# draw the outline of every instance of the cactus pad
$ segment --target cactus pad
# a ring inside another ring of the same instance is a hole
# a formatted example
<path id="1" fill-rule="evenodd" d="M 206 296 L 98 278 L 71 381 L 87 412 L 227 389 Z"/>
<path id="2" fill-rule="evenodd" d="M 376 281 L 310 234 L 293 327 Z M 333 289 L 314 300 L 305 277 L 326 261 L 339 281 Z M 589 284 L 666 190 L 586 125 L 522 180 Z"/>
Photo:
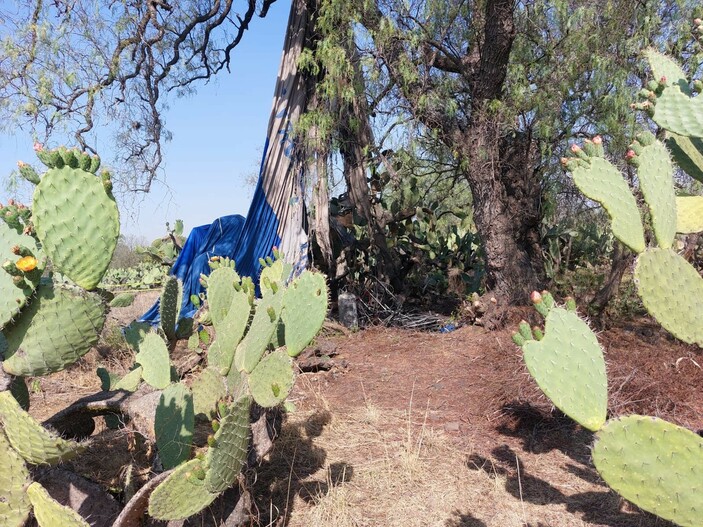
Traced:
<path id="1" fill-rule="evenodd" d="M 234 291 L 226 315 L 215 324 L 216 336 L 208 351 L 208 365 L 218 370 L 222 375 L 226 375 L 230 368 L 237 346 L 242 338 L 248 323 L 251 308 L 248 295 L 244 290 Z"/>
<path id="2" fill-rule="evenodd" d="M 612 227 L 613 233 L 618 239 L 637 253 L 641 252 L 645 249 L 644 232 L 639 211 L 634 197 L 619 170 L 602 157 L 592 157 L 589 161 L 588 167 L 580 166 L 573 170 L 574 181 L 581 192 L 591 199 L 600 203 L 612 218 Z"/>
<path id="3" fill-rule="evenodd" d="M 138 366 L 116 382 L 113 385 L 112 389 L 117 390 L 122 390 L 130 392 L 135 392 L 139 386 L 142 379 L 142 375 L 143 369 L 141 366 Z"/>
<path id="4" fill-rule="evenodd" d="M 154 489 L 149 500 L 148 512 L 151 517 L 158 520 L 181 520 L 200 512 L 214 501 L 218 494 L 209 492 L 202 479 L 198 479 L 196 473 L 202 470 L 202 461 L 194 459 L 181 465 L 174 470 L 169 477 Z"/>
<path id="5" fill-rule="evenodd" d="M 30 505 L 26 497 L 25 488 L 29 481 L 29 473 L 22 458 L 11 447 L 4 433 L 0 427 L 0 450 L 2 454 L 0 458 L 0 525 L 11 527 L 20 527 L 24 525 L 30 511 Z"/>
<path id="6" fill-rule="evenodd" d="M 227 393 L 225 384 L 225 380 L 214 368 L 206 368 L 199 373 L 198 377 L 191 383 L 191 391 L 193 395 L 193 403 L 195 416 L 205 416 L 208 420 L 212 417 L 216 409 L 218 401 L 225 397 Z"/>
<path id="7" fill-rule="evenodd" d="M 237 348 L 234 359 L 234 365 L 238 370 L 250 373 L 256 366 L 265 352 L 277 329 L 281 312 L 283 291 L 279 289 L 278 293 L 271 292 L 262 298 L 258 304 L 248 332 Z"/>
<path id="8" fill-rule="evenodd" d="M 688 196 L 684 197 L 676 197 L 677 226 L 677 232 L 685 234 L 696 233 L 703 231 L 703 196 Z"/>
<path id="9" fill-rule="evenodd" d="M 676 233 L 676 205 L 673 181 L 673 166 L 666 147 L 660 141 L 655 141 L 644 147 L 639 155 L 638 174 L 640 181 L 640 186 L 650 211 L 652 219 L 652 225 L 658 245 L 663 248 L 670 248 Z"/>
<path id="10" fill-rule="evenodd" d="M 0 268 L 0 329 L 4 327 L 22 308 L 32 294 L 40 279 L 44 266 L 44 259 L 42 253 L 38 250 L 36 242 L 31 236 L 20 234 L 4 222 L 0 220 L 0 265 L 8 260 L 14 263 L 19 257 L 11 251 L 14 246 L 23 246 L 30 250 L 38 260 L 39 265 L 35 271 L 24 274 L 23 286 L 15 285 L 12 275 Z"/>
<path id="11" fill-rule="evenodd" d="M 654 417 L 633 415 L 609 421 L 598 433 L 593 450 L 593 461 L 602 478 L 618 493 L 641 508 L 684 527 L 700 527 L 703 513 L 703 438 L 688 430 Z"/>
<path id="12" fill-rule="evenodd" d="M 27 489 L 27 494 L 32 505 L 35 518 L 40 527 L 89 527 L 89 524 L 76 512 L 72 509 L 62 505 L 53 499 L 46 490 L 39 483 L 33 482 Z"/>
<path id="13" fill-rule="evenodd" d="M 20 377 L 14 377 L 11 383 L 10 388 L 10 392 L 23 410 L 28 411 L 30 406 L 30 396 L 25 379 L 26 378 Z"/>
<path id="14" fill-rule="evenodd" d="M 703 347 L 703 327 L 700 323 L 703 318 L 703 281 L 695 268 L 672 250 L 652 248 L 639 255 L 635 268 L 635 278 L 639 295 L 646 309 L 668 331 L 681 340 L 690 344 L 695 343 Z"/>
<path id="15" fill-rule="evenodd" d="M 231 267 L 223 266 L 213 270 L 207 279 L 207 300 L 210 314 L 213 324 L 217 329 L 217 324 L 223 320 L 229 311 L 235 293 L 234 284 L 239 284 L 241 280 L 238 274 Z"/>
<path id="16" fill-rule="evenodd" d="M 294 383 L 294 373 L 292 360 L 282 349 L 269 354 L 262 359 L 248 378 L 249 389 L 256 403 L 263 407 L 275 407 L 286 399 Z"/>
<path id="17" fill-rule="evenodd" d="M 665 143 L 677 165 L 690 176 L 699 181 L 703 182 L 703 139 L 682 136 L 667 131 Z"/>
<path id="18" fill-rule="evenodd" d="M 685 93 L 690 94 L 691 92 L 687 82 L 685 73 L 681 67 L 672 59 L 653 48 L 649 48 L 644 51 L 644 55 L 649 63 L 654 78 L 658 81 L 665 77 L 667 84 L 676 85 Z"/>
<path id="19" fill-rule="evenodd" d="M 155 414 L 154 426 L 157 446 L 161 461 L 165 469 L 170 469 L 189 459 L 191 449 L 194 427 L 194 416 L 193 397 L 189 389 L 180 383 L 170 385 L 162 392 Z"/>
<path id="20" fill-rule="evenodd" d="M 160 317 L 160 325 L 167 339 L 173 341 L 176 337 L 176 328 L 182 303 L 183 289 L 182 283 L 174 276 L 169 276 L 165 281 L 160 299 L 159 307 Z"/>
<path id="21" fill-rule="evenodd" d="M 132 305 L 135 299 L 135 295 L 132 293 L 121 293 L 114 297 L 110 302 L 110 307 L 117 308 L 128 307 Z"/>
<path id="22" fill-rule="evenodd" d="M 295 279 L 285 291 L 283 299 L 283 309 L 281 317 L 284 324 L 285 341 L 288 354 L 295 357 L 306 347 L 319 331 L 327 315 L 328 293 L 324 275 L 311 272 L 305 272 Z"/>
<path id="23" fill-rule="evenodd" d="M 139 347 L 139 351 L 135 357 L 135 362 L 141 365 L 143 370 L 141 375 L 145 382 L 157 389 L 163 389 L 170 384 L 170 362 L 169 353 L 166 344 L 158 334 L 154 333 L 149 333 L 144 338 Z"/>
<path id="24" fill-rule="evenodd" d="M 665 87 L 657 99 L 652 118 L 659 126 L 679 135 L 691 137 L 703 137 L 703 100 L 699 97 L 691 97 L 681 89 L 681 84 L 673 84 Z"/>
<path id="25" fill-rule="evenodd" d="M 86 289 L 92 289 L 98 285 L 110 262 L 118 241 L 120 224 L 117 206 L 114 200 L 106 191 L 101 179 L 86 171 L 66 167 L 59 169 L 49 169 L 35 189 L 33 200 L 33 221 L 44 250 L 58 271 Z"/>
<path id="26" fill-rule="evenodd" d="M 72 364 L 89 351 L 98 340 L 105 318 L 105 307 L 99 295 L 84 292 L 48 283 L 39 285 L 36 295 L 15 323 L 4 330 L 8 343 L 3 369 L 10 374 L 25 376 L 36 376 L 59 371 Z"/>
<path id="27" fill-rule="evenodd" d="M 603 354 L 595 335 L 585 322 L 574 313 L 557 307 L 550 310 L 546 318 L 544 337 L 541 341 L 528 340 L 523 346 L 524 359 L 530 373 L 547 396 L 559 409 L 586 428 L 593 431 L 597 430 L 605 423 L 607 407 L 607 379 Z"/>
<path id="28" fill-rule="evenodd" d="M 245 395 L 229 406 L 225 415 L 221 418 L 218 429 L 214 436 L 214 445 L 209 448 L 206 458 L 207 470 L 205 480 L 205 484 L 210 492 L 222 492 L 234 484 L 247 458 L 249 442 L 249 425 L 251 398 Z"/>
<path id="29" fill-rule="evenodd" d="M 150 324 L 146 322 L 142 322 L 134 321 L 124 329 L 124 334 L 125 340 L 134 351 L 138 351 L 141 343 L 147 334 L 151 332 L 152 328 Z"/>
<path id="30" fill-rule="evenodd" d="M 28 462 L 34 464 L 53 464 L 70 459 L 83 450 L 82 446 L 73 441 L 66 441 L 49 432 L 21 408 L 10 392 L 0 392 L 0 421 L 3 426 L 7 438 L 14 449 Z"/>

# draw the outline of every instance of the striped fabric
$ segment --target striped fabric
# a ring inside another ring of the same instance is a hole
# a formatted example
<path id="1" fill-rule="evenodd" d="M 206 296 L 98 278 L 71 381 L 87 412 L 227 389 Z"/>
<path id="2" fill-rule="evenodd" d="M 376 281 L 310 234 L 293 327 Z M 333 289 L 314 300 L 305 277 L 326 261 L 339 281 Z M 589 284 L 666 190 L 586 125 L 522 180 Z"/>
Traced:
<path id="1" fill-rule="evenodd" d="M 260 273 L 259 259 L 271 256 L 275 246 L 282 251 L 286 260 L 294 265 L 295 272 L 299 272 L 308 266 L 309 245 L 303 183 L 305 162 L 292 137 L 293 126 L 305 109 L 308 91 L 305 77 L 297 69 L 298 60 L 305 42 L 309 16 L 305 0 L 293 0 L 274 96 L 257 186 L 246 219 L 239 216 L 230 216 L 218 219 L 212 224 L 193 229 L 170 273 L 180 278 L 184 284 L 184 297 L 180 317 L 193 316 L 196 307 L 189 301 L 192 294 L 198 295 L 202 290 L 198 279 L 211 256 L 226 256 L 235 260 L 237 272 L 242 276 L 250 276 L 256 281 Z M 158 301 L 140 320 L 154 324 L 159 322 Z"/>

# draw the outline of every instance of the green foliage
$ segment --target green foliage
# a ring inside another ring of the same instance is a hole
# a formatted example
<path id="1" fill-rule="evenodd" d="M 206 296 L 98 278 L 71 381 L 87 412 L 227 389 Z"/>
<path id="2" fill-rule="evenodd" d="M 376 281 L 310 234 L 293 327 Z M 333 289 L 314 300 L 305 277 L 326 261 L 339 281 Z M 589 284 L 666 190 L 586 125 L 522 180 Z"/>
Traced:
<path id="1" fill-rule="evenodd" d="M 155 262 L 140 262 L 134 266 L 125 268 L 111 268 L 107 270 L 99 286 L 112 291 L 139 290 L 160 287 L 168 275 L 168 268 Z"/>
<path id="2" fill-rule="evenodd" d="M 167 236 L 155 239 L 148 247 L 138 246 L 136 252 L 153 262 L 167 267 L 171 267 L 178 256 L 185 242 L 185 238 L 183 235 L 183 223 L 181 219 L 177 220 L 173 229 L 170 228 L 169 223 L 166 223 Z"/>

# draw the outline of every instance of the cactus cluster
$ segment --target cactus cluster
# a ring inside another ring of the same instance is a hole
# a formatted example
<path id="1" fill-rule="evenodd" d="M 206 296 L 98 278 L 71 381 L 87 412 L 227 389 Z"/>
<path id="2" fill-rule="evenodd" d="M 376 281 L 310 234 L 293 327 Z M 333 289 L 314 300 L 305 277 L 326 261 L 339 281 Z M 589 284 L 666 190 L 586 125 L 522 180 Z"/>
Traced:
<path id="1" fill-rule="evenodd" d="M 121 378 L 100 367 L 98 371 L 104 390 L 132 392 L 128 397 L 153 399 L 153 414 L 143 416 L 154 428 L 146 433 L 153 439 L 162 468 L 173 471 L 152 493 L 148 510 L 155 519 L 181 519 L 197 513 L 238 480 L 250 448 L 250 420 L 258 411 L 252 407 L 274 408 L 284 402 L 294 382 L 293 358 L 307 345 L 321 327 L 327 312 L 327 286 L 321 274 L 308 273 L 291 280 L 291 267 L 277 257 L 267 261 L 260 279 L 262 299 L 255 299 L 256 288 L 251 278 L 239 278 L 230 259 L 213 258 L 210 275 L 201 277 L 208 290 L 198 301 L 206 301 L 197 331 L 193 332 L 193 319 L 178 320 L 182 299 L 182 286 L 176 278 L 166 279 L 160 303 L 161 326 L 156 328 L 136 323 L 125 330 L 125 337 L 135 351 L 133 368 Z M 0 281 L 0 353 L 4 379 L 0 392 L 0 446 L 5 454 L 0 462 L 0 524 L 20 527 L 32 513 L 40 526 L 88 524 L 77 513 L 55 502 L 38 483 L 32 483 L 28 464 L 43 465 L 60 463 L 81 452 L 87 444 L 63 439 L 34 420 L 23 407 L 29 400 L 24 377 L 42 375 L 62 370 L 83 356 L 97 341 L 108 310 L 102 293 L 94 291 L 102 278 L 116 246 L 119 233 L 119 219 L 108 172 L 98 176 L 99 158 L 64 148 L 47 150 L 36 144 L 37 156 L 49 168 L 42 177 L 29 165 L 20 163 L 20 174 L 35 185 L 32 210 L 12 201 L 0 208 L 0 254 L 3 259 Z M 170 360 L 178 340 L 195 334 L 197 350 L 208 363 L 196 378 L 180 380 Z M 212 431 L 203 450 L 192 460 L 196 417 L 209 420 Z M 216 338 L 201 327 L 210 320 Z M 53 272 L 44 277 L 47 267 Z"/>
<path id="2" fill-rule="evenodd" d="M 216 335 L 207 351 L 207 367 L 192 381 L 187 393 L 192 395 L 193 413 L 200 418 L 211 419 L 212 434 L 208 438 L 206 451 L 176 468 L 151 494 L 148 514 L 157 520 L 176 520 L 186 518 L 205 508 L 222 492 L 234 484 L 246 462 L 250 439 L 250 409 L 253 404 L 272 409 L 284 402 L 294 383 L 294 368 L 292 360 L 312 340 L 323 324 L 327 309 L 327 287 L 324 277 L 318 273 L 307 272 L 289 281 L 290 269 L 278 259 L 266 262 L 260 278 L 262 297 L 256 300 L 254 282 L 249 278 L 240 278 L 235 269 L 234 262 L 226 258 L 216 258 L 211 261 L 211 274 L 200 278 L 206 289 L 206 309 Z M 296 317 L 293 313 L 304 313 L 305 317 Z"/>
<path id="3" fill-rule="evenodd" d="M 702 174 L 703 103 L 693 92 L 681 68 L 673 61 L 653 50 L 645 53 L 656 79 L 640 94 L 645 100 L 634 107 L 648 112 L 655 122 L 667 131 L 666 145 L 647 132 L 638 135 L 626 154 L 627 161 L 636 167 L 640 188 L 646 204 L 652 236 L 645 236 L 645 223 L 633 195 L 619 170 L 605 159 L 601 139 L 597 136 L 583 146 L 571 146 L 572 157 L 562 159 L 580 190 L 589 198 L 601 203 L 611 217 L 613 234 L 637 254 L 634 275 L 638 293 L 645 307 L 665 329 L 684 342 L 703 346 L 703 280 L 695 269 L 672 248 L 676 233 L 703 232 L 703 197 L 676 197 L 673 178 L 674 168 L 669 149 L 680 167 L 693 177 L 701 179 Z M 533 304 L 546 319 L 544 332 L 531 330 L 525 322 L 513 338 L 523 349 L 526 366 L 541 388 L 557 407 L 583 426 L 596 432 L 593 460 L 597 470 L 610 487 L 643 509 L 685 527 L 699 526 L 703 512 L 703 438 L 686 429 L 653 417 L 631 415 L 606 421 L 607 384 L 602 350 L 594 334 L 574 312 L 576 306 L 558 307 L 548 293 L 533 293 Z M 703 84 L 692 83 L 698 92 Z M 648 237 L 653 241 L 649 247 L 645 242 Z"/>
<path id="4" fill-rule="evenodd" d="M 216 257 L 210 261 L 211 273 L 200 278 L 207 291 L 196 302 L 205 301 L 198 319 L 212 324 L 215 337 L 212 341 L 201 336 L 210 334 L 201 329 L 192 333 L 197 345 L 189 347 L 200 353 L 200 343 L 206 343 L 206 366 L 187 383 L 177 378 L 169 360 L 179 332 L 174 332 L 175 321 L 181 302 L 181 287 L 175 279 L 165 285 L 161 299 L 161 327 L 155 329 L 138 323 L 126 329 L 126 338 L 135 351 L 133 370 L 120 379 L 104 370 L 99 371 L 105 390 L 138 391 L 143 381 L 149 390 L 158 390 L 159 398 L 153 418 L 153 437 L 162 467 L 174 470 L 150 495 L 149 516 L 162 520 L 180 520 L 199 512 L 236 481 L 246 461 L 250 442 L 250 409 L 254 404 L 264 408 L 273 408 L 283 403 L 293 386 L 294 370 L 292 359 L 312 340 L 324 321 L 327 309 L 327 287 L 323 276 L 309 271 L 290 281 L 283 262 L 270 260 L 264 267 L 260 299 L 256 299 L 253 279 L 239 277 L 232 260 Z M 191 460 L 196 419 L 210 422 L 212 431 L 207 440 L 207 448 Z M 294 313 L 305 313 L 303 320 Z"/>

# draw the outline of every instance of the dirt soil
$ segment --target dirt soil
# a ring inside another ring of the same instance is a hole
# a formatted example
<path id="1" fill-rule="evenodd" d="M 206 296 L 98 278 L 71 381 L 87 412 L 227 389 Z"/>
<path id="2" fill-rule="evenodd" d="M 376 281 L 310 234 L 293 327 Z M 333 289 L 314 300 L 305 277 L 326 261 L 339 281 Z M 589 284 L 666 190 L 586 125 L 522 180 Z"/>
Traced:
<path id="1" fill-rule="evenodd" d="M 518 309 L 504 331 L 491 332 L 470 325 L 446 334 L 375 328 L 345 335 L 329 329 L 315 343 L 322 353 L 331 355 L 331 370 L 299 374 L 292 398 L 297 410 L 289 415 L 270 459 L 257 469 L 255 497 L 259 526 L 337 526 L 552 527 L 569 526 L 647 527 L 672 525 L 626 503 L 601 482 L 589 458 L 593 435 L 556 411 L 530 378 L 510 334 L 521 318 L 532 315 Z M 701 433 L 703 426 L 703 354 L 698 348 L 680 344 L 647 318 L 619 325 L 598 335 L 608 362 L 610 416 L 638 413 L 658 416 Z M 81 376 L 69 373 L 62 377 L 42 379 L 41 391 L 32 395 L 45 416 L 66 405 L 66 391 L 76 396 L 76 382 L 86 393 L 95 390 L 95 380 L 77 381 Z M 94 366 L 109 363 L 113 370 L 122 362 L 104 349 L 90 354 L 79 370 L 94 373 Z M 126 438 L 105 440 L 96 439 L 86 462 L 101 464 L 107 448 Z M 105 485 L 119 486 L 119 477 L 91 473 Z M 83 464 L 82 473 L 92 472 Z"/>

